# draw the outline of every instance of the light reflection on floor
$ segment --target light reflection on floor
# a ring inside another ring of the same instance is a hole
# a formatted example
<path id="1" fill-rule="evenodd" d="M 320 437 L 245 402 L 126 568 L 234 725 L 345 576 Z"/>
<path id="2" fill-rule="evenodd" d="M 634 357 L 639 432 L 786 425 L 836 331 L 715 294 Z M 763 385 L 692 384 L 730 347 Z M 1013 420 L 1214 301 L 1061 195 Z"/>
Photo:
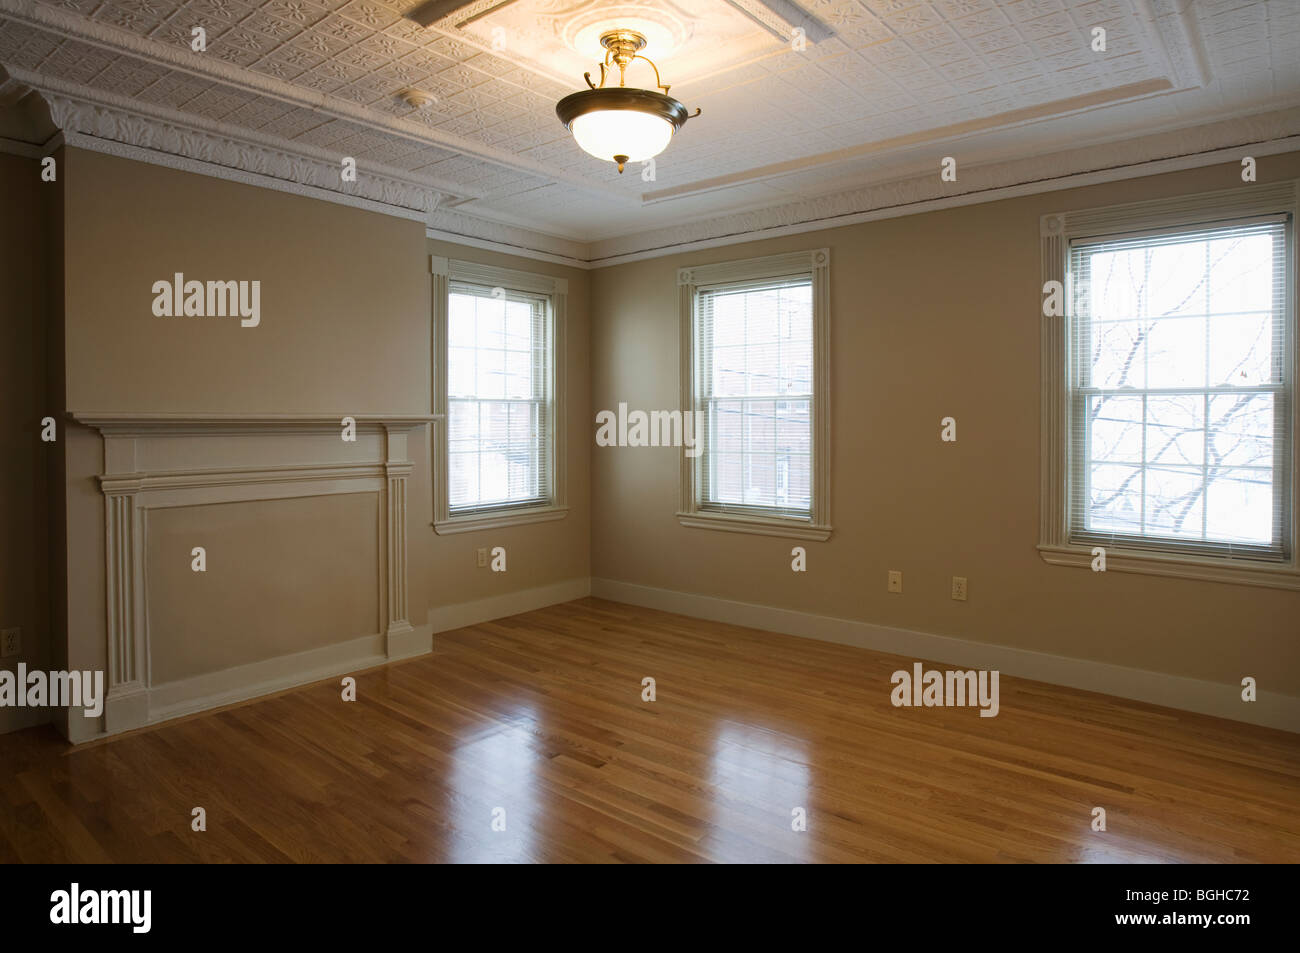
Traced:
<path id="1" fill-rule="evenodd" d="M 809 746 L 806 740 L 774 730 L 731 722 L 721 722 L 713 739 L 710 779 L 717 793 L 710 799 L 714 820 L 712 839 L 716 844 L 726 829 L 727 849 L 735 861 L 765 860 L 783 862 L 806 862 L 814 858 L 814 839 L 808 830 L 793 830 L 794 811 L 802 808 L 809 829 L 814 822 L 810 787 Z M 727 824 L 721 824 L 720 811 L 727 811 Z M 738 818 L 741 831 L 737 839 Z"/>
<path id="2" fill-rule="evenodd" d="M 449 790 L 454 798 L 458 792 L 472 792 L 458 808 L 455 825 L 465 836 L 451 839 L 446 860 L 453 863 L 520 862 L 535 859 L 538 847 L 534 839 L 540 820 L 538 782 L 545 760 L 537 749 L 537 714 L 531 706 L 520 706 L 507 715 L 508 723 L 494 723 L 461 743 L 452 754 Z"/>

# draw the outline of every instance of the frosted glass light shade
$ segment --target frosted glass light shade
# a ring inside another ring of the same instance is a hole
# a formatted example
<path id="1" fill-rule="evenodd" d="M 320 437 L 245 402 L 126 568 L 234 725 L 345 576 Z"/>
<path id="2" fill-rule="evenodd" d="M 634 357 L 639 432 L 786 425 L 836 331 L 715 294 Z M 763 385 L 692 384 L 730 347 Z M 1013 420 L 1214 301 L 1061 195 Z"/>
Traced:
<path id="1" fill-rule="evenodd" d="M 643 161 L 660 153 L 668 146 L 674 133 L 689 117 L 685 107 L 678 101 L 664 94 L 637 88 L 616 87 L 589 89 L 566 96 L 556 106 L 557 115 L 584 151 L 602 160 L 618 162 L 621 173 L 625 161 Z"/>
<path id="2" fill-rule="evenodd" d="M 613 161 L 616 156 L 623 156 L 628 161 L 643 161 L 661 153 L 670 143 L 675 128 L 672 123 L 658 115 L 627 109 L 594 110 L 576 117 L 569 126 L 578 145 L 586 152 L 599 159 Z"/>

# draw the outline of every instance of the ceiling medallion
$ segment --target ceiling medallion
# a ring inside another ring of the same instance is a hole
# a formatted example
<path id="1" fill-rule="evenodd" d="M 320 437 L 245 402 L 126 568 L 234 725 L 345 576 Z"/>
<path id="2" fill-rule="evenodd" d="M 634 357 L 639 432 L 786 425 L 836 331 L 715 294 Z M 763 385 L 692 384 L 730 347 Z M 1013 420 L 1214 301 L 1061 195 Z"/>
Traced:
<path id="1" fill-rule="evenodd" d="M 662 83 L 657 66 L 638 52 L 647 45 L 644 35 L 631 30 L 611 30 L 601 35 L 600 41 L 607 51 L 600 68 L 600 84 L 593 83 L 589 72 L 583 75 L 590 88 L 567 96 L 556 105 L 556 114 L 582 149 L 599 159 L 616 162 L 621 174 L 627 162 L 646 160 L 662 152 L 687 119 L 701 114 L 699 108 L 691 115 L 682 103 L 668 95 L 670 86 Z M 654 71 L 658 91 L 626 86 L 626 68 L 637 59 L 647 62 Z M 610 65 L 618 65 L 619 87 L 605 87 Z"/>

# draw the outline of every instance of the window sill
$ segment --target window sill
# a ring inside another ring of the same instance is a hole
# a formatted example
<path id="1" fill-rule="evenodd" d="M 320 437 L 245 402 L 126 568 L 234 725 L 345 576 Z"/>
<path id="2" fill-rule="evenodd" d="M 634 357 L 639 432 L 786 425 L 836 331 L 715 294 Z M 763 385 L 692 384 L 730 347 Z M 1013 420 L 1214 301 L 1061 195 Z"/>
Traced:
<path id="1" fill-rule="evenodd" d="M 1106 571 L 1126 572 L 1185 578 L 1226 584 L 1249 585 L 1300 591 L 1300 571 L 1294 563 L 1277 563 L 1243 559 L 1231 559 L 1145 552 L 1104 547 L 1106 554 Z M 1086 568 L 1090 569 L 1094 558 L 1091 547 L 1077 546 L 1038 545 L 1040 556 L 1047 564 Z"/>
<path id="2" fill-rule="evenodd" d="M 678 512 L 679 523 L 685 527 L 717 530 L 778 537 L 824 541 L 830 537 L 832 530 L 830 526 L 818 526 L 807 522 L 765 517 L 714 513 L 705 511 Z"/>
<path id="3" fill-rule="evenodd" d="M 439 535 L 455 534 L 556 520 L 566 517 L 568 512 L 568 506 L 540 506 L 514 511 L 475 516 L 455 517 L 435 522 L 433 526 L 435 532 Z"/>

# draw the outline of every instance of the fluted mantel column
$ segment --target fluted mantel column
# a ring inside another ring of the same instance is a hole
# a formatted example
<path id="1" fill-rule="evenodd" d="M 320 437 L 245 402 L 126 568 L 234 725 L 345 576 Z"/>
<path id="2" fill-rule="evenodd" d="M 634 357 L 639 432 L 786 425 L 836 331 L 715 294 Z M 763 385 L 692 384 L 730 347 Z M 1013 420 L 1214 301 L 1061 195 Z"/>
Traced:
<path id="1" fill-rule="evenodd" d="M 407 458 L 408 428 L 386 426 L 386 441 L 387 557 L 387 653 L 390 658 L 420 654 L 429 650 L 428 634 L 417 633 L 409 618 L 408 591 L 407 501 L 408 480 L 414 466 Z"/>

